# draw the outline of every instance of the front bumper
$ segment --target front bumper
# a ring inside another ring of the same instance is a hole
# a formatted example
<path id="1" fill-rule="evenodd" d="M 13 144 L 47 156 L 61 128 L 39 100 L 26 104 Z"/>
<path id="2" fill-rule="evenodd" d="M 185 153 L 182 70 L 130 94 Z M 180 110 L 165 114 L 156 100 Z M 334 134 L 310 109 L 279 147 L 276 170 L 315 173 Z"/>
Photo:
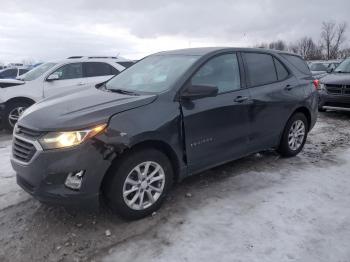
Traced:
<path id="1" fill-rule="evenodd" d="M 348 95 L 343 95 L 341 94 L 337 95 L 333 95 L 326 92 L 328 91 L 322 90 L 320 91 L 319 92 L 319 108 L 327 107 L 342 108 L 350 108 L 350 96 Z"/>
<path id="2" fill-rule="evenodd" d="M 12 156 L 11 163 L 17 175 L 17 183 L 27 192 L 40 201 L 45 203 L 63 206 L 93 210 L 98 209 L 100 202 L 100 187 L 104 176 L 109 167 L 111 162 L 105 158 L 103 143 L 95 139 L 90 140 L 79 146 L 70 149 L 45 151 L 38 149 L 32 160 L 27 163 L 21 161 Z M 81 170 L 85 170 L 80 190 L 72 190 L 64 185 L 67 175 L 71 172 L 76 172 Z"/>

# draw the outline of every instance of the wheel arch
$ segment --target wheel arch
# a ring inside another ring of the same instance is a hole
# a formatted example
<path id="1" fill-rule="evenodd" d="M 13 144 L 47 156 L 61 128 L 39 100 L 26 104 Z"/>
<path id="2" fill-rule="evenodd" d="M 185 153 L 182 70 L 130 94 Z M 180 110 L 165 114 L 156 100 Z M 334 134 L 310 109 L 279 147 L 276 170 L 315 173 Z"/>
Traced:
<path id="1" fill-rule="evenodd" d="M 13 104 L 11 103 L 23 102 L 27 103 L 31 105 L 35 103 L 36 102 L 32 99 L 27 97 L 16 97 L 12 98 L 6 101 L 5 104 L 8 105 Z"/>
<path id="2" fill-rule="evenodd" d="M 312 119 L 311 121 L 311 114 L 310 110 L 306 107 L 305 106 L 301 106 L 294 110 L 294 112 L 292 113 L 290 117 L 291 117 L 295 114 L 297 113 L 301 113 L 305 115 L 306 118 L 308 123 L 308 131 L 310 131 L 311 123 Z"/>
<path id="3" fill-rule="evenodd" d="M 117 163 L 123 156 L 124 155 L 129 153 L 133 151 L 145 149 L 154 149 L 158 150 L 163 153 L 167 156 L 172 166 L 173 170 L 174 178 L 174 182 L 175 182 L 179 181 L 180 177 L 180 164 L 179 159 L 173 148 L 167 143 L 161 140 L 151 139 L 153 140 L 147 140 L 136 143 L 131 146 L 126 148 L 116 157 L 112 160 L 110 168 L 107 170 L 102 180 L 101 185 L 101 191 L 104 186 L 114 174 L 113 175 L 110 171 L 113 167 L 113 165 Z"/>

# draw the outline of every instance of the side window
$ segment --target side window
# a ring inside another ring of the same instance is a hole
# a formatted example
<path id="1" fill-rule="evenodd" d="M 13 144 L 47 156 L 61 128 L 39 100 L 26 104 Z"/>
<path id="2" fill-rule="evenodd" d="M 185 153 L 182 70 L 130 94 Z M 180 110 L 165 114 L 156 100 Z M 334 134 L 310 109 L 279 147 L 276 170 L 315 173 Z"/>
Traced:
<path id="1" fill-rule="evenodd" d="M 244 55 L 247 66 L 247 69 L 250 82 L 250 86 L 257 86 L 266 84 L 271 83 L 277 81 L 277 76 L 275 68 L 273 59 L 271 55 L 258 53 L 245 53 Z"/>
<path id="2" fill-rule="evenodd" d="M 126 68 L 127 68 L 133 65 L 135 63 L 131 61 L 126 61 L 124 62 L 117 62 L 117 64 L 118 64 Z"/>
<path id="3" fill-rule="evenodd" d="M 295 67 L 301 72 L 305 74 L 310 75 L 311 73 L 309 68 L 306 63 L 301 57 L 294 55 L 282 54 L 282 56 L 286 59 Z"/>
<path id="4" fill-rule="evenodd" d="M 287 78 L 289 74 L 287 70 L 283 64 L 277 59 L 274 58 L 275 65 L 277 73 L 278 80 L 282 80 Z"/>
<path id="5" fill-rule="evenodd" d="M 2 72 L 2 77 L 11 77 L 9 78 L 17 77 L 17 69 L 8 69 Z"/>
<path id="6" fill-rule="evenodd" d="M 240 77 L 239 66 L 236 54 L 225 54 L 213 58 L 201 67 L 191 79 L 192 85 L 212 85 L 218 87 L 220 93 L 236 90 L 240 89 Z"/>
<path id="7" fill-rule="evenodd" d="M 82 68 L 82 63 L 74 63 L 70 64 L 67 64 L 63 66 L 56 70 L 53 74 L 57 74 L 59 76 L 59 80 L 72 79 L 78 78 L 82 78 L 83 77 Z"/>
<path id="8" fill-rule="evenodd" d="M 86 62 L 84 63 L 85 77 L 93 77 L 111 75 L 115 75 L 119 73 L 119 71 L 110 65 L 106 63 L 100 62 Z"/>
<path id="9" fill-rule="evenodd" d="M 19 75 L 21 75 L 29 71 L 30 70 L 23 69 L 19 69 Z"/>

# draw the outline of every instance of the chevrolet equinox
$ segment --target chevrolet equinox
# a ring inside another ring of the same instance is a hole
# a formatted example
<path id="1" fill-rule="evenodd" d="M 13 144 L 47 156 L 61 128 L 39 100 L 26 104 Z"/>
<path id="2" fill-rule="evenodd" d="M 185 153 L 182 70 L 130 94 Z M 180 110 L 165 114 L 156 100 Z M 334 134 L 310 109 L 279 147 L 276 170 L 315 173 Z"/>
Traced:
<path id="1" fill-rule="evenodd" d="M 12 158 L 11 163 L 17 174 L 17 183 L 26 191 L 42 202 L 67 206 L 98 207 L 101 200 L 118 214 L 127 219 L 138 219 L 150 214 L 159 208 L 172 184 L 188 176 L 259 151 L 274 148 L 284 157 L 296 156 L 303 148 L 308 133 L 317 120 L 318 96 L 314 81 L 306 63 L 301 57 L 290 53 L 248 48 L 199 48 L 163 52 L 148 56 L 110 80 L 93 88 L 67 95 L 58 95 L 35 104 L 24 112 L 14 129 Z"/>

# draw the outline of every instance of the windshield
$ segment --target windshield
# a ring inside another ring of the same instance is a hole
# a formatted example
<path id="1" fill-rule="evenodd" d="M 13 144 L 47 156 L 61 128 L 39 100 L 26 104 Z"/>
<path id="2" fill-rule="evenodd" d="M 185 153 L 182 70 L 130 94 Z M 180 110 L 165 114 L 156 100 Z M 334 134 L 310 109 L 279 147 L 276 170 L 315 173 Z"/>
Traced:
<path id="1" fill-rule="evenodd" d="M 313 71 L 326 71 L 327 69 L 326 65 L 325 65 L 321 63 L 312 63 L 310 66 L 310 70 Z"/>
<path id="2" fill-rule="evenodd" d="M 350 58 L 349 58 L 345 60 L 341 63 L 339 65 L 335 70 L 335 72 L 350 73 Z"/>
<path id="3" fill-rule="evenodd" d="M 174 82 L 198 59 L 198 56 L 178 55 L 153 55 L 142 60 L 113 78 L 106 84 L 106 88 L 112 90 L 118 90 L 120 89 L 135 92 L 144 92 L 159 93 L 169 89 Z"/>
<path id="4" fill-rule="evenodd" d="M 43 74 L 51 68 L 57 64 L 55 63 L 45 63 L 38 66 L 28 72 L 22 76 L 21 77 L 22 80 L 26 81 L 30 81 L 34 80 Z"/>

